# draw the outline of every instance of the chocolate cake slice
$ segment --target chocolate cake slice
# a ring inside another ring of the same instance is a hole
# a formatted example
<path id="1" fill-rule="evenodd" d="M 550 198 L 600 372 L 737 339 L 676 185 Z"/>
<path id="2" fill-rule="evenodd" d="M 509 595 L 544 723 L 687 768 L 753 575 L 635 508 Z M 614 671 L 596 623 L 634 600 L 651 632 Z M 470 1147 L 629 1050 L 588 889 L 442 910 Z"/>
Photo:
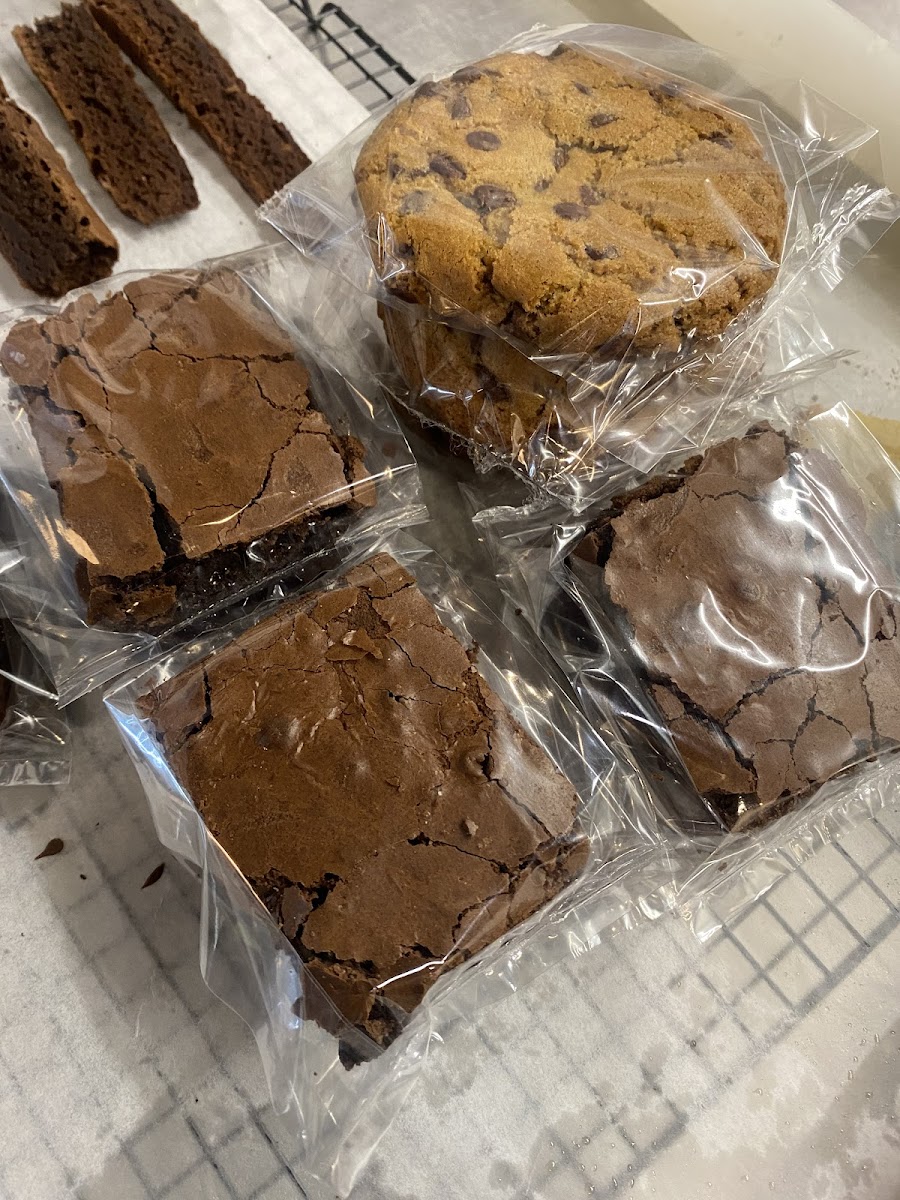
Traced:
<path id="1" fill-rule="evenodd" d="M 303 170 L 310 162 L 283 124 L 275 120 L 258 98 L 250 94 L 222 54 L 205 39 L 198 25 L 170 0 L 88 0 L 92 14 L 113 40 L 187 118 L 222 159 L 240 184 L 257 203 L 261 203 Z"/>
<path id="2" fill-rule="evenodd" d="M 118 256 L 118 245 L 113 235 L 81 193 L 58 152 L 52 147 L 35 118 L 13 103 L 0 80 L 0 251 L 24 286 L 43 296 L 56 297 L 109 275 Z"/>
<path id="3" fill-rule="evenodd" d="M 580 575 L 586 562 L 600 567 L 600 578 L 589 570 L 583 577 L 618 620 L 618 631 L 641 671 L 658 725 L 668 731 L 696 789 L 730 830 L 747 829 L 775 817 L 848 767 L 900 746 L 900 656 L 898 580 L 881 559 L 866 529 L 866 507 L 861 493 L 834 458 L 762 423 L 743 437 L 718 444 L 673 475 L 660 477 L 618 498 L 578 545 L 571 563 Z"/>
<path id="4" fill-rule="evenodd" d="M 78 556 L 77 574 L 89 621 L 117 629 L 166 627 L 254 585 L 274 572 L 332 546 L 355 513 L 375 500 L 357 439 L 337 434 L 316 404 L 308 372 L 282 329 L 237 274 L 221 270 L 205 277 L 197 272 L 162 274 L 133 281 L 101 302 L 86 294 L 51 318 L 14 325 L 0 351 L 0 363 L 19 386 L 47 476 L 59 499 L 63 539 Z"/>
<path id="5" fill-rule="evenodd" d="M 201 813 L 207 827 L 253 886 L 343 1018 L 384 1046 L 439 977 L 536 912 L 580 873 L 587 859 L 587 842 L 577 825 L 578 796 L 544 751 L 527 735 L 475 667 L 474 657 L 442 623 L 411 575 L 383 553 L 350 570 L 337 586 L 289 603 L 226 646 L 155 688 L 139 702 L 176 776 Z M 304 1015 L 329 1021 L 308 995 Z"/>
<path id="6" fill-rule="evenodd" d="M 199 204 L 190 173 L 149 99 L 135 81 L 133 71 L 84 6 L 64 4 L 59 15 L 38 20 L 33 29 L 22 25 L 12 31 L 26 61 L 56 103 L 90 164 L 92 172 L 124 214 L 146 225 L 185 213 Z"/>

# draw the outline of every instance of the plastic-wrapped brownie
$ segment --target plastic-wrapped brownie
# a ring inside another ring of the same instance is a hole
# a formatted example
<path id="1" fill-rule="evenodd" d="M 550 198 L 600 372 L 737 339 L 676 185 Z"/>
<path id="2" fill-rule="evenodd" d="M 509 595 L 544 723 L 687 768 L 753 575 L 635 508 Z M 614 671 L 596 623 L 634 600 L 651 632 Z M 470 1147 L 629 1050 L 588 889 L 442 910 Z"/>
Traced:
<path id="1" fill-rule="evenodd" d="M 586 779 L 585 749 L 566 705 L 556 707 L 546 681 L 527 687 L 527 668 L 518 661 L 516 703 L 510 706 L 490 684 L 475 652 L 441 617 L 413 574 L 387 553 L 378 553 L 268 616 L 204 657 L 178 669 L 167 663 L 109 696 L 110 706 L 132 735 L 128 740 L 143 773 L 159 779 L 158 754 L 201 815 L 206 829 L 262 899 L 335 1011 L 314 1007 L 308 987 L 302 1011 L 335 1032 L 354 1029 L 379 1046 L 391 1041 L 437 979 L 552 902 L 585 869 L 590 849 L 577 787 L 559 769 L 568 760 L 579 783 Z"/>
<path id="2" fill-rule="evenodd" d="M 890 532 L 896 521 L 897 478 L 868 435 L 838 409 L 784 433 L 764 423 L 617 497 L 578 543 L 569 559 L 576 593 L 606 633 L 609 645 L 624 645 L 637 682 L 615 691 L 599 678 L 614 666 L 581 676 L 587 695 L 632 729 L 655 729 L 659 740 L 674 749 L 695 791 L 726 828 L 737 831 L 757 826 L 781 814 L 849 768 L 900 748 L 900 585 Z"/>
<path id="3" fill-rule="evenodd" d="M 221 603 L 246 595 L 272 575 L 327 553 L 350 526 L 374 512 L 382 483 L 384 500 L 393 495 L 395 481 L 412 465 L 388 414 L 380 415 L 360 392 L 362 332 L 351 333 L 352 317 L 337 320 L 330 336 L 349 339 L 333 356 L 350 364 L 350 383 L 331 364 L 327 339 L 320 341 L 309 320 L 330 321 L 319 296 L 300 295 L 308 281 L 302 266 L 265 254 L 202 268 L 129 279 L 100 296 L 84 292 L 55 312 L 27 315 L 11 323 L 0 347 L 0 363 L 14 385 L 4 412 L 4 479 L 23 519 L 32 587 L 13 615 L 25 623 L 39 615 L 43 629 L 31 630 L 38 648 L 50 612 L 63 633 L 42 646 L 66 699 L 112 673 L 116 650 L 147 644 Z"/>

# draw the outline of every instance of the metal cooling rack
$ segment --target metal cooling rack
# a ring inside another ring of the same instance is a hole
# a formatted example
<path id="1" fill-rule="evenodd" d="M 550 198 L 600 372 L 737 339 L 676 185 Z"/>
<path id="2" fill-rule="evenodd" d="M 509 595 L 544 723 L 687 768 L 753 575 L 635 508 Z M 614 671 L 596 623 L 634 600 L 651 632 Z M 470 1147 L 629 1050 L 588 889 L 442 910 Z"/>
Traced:
<path id="1" fill-rule="evenodd" d="M 362 104 L 371 110 L 415 81 L 413 76 L 343 8 L 333 3 L 325 3 L 316 11 L 308 0 L 265 0 L 267 7 L 276 14 Z"/>

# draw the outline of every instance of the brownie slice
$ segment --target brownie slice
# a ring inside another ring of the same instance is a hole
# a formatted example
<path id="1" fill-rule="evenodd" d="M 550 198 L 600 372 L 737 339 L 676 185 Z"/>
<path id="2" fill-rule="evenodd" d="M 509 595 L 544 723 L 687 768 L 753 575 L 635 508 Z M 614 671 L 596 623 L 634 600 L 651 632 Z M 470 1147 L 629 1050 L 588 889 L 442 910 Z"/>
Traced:
<path id="1" fill-rule="evenodd" d="M 386 1045 L 438 977 L 534 913 L 584 869 L 588 844 L 576 827 L 577 795 L 546 754 L 525 733 L 474 666 L 474 657 L 445 626 L 410 574 L 384 553 L 349 571 L 334 589 L 319 591 L 281 608 L 228 645 L 153 690 L 140 701 L 173 770 L 214 835 L 255 889 L 339 1012 L 378 1043 Z M 328 1015 L 308 1007 L 305 1014 L 328 1024 Z"/>
<path id="2" fill-rule="evenodd" d="M 60 297 L 71 289 L 84 286 L 109 274 L 118 256 L 118 245 L 113 235 L 85 199 L 56 150 L 50 144 L 36 120 L 12 101 L 0 80 L 0 250 L 23 285 L 43 296 Z"/>
<path id="3" fill-rule="evenodd" d="M 864 497 L 833 458 L 763 424 L 742 437 L 718 444 L 674 475 L 658 478 L 618 499 L 578 546 L 571 564 L 581 574 L 584 561 L 600 566 L 599 596 L 619 618 L 620 632 L 636 658 L 659 724 L 669 732 L 695 787 L 729 829 L 742 830 L 772 819 L 849 766 L 900 746 L 900 646 L 896 578 L 880 557 L 867 532 Z M 584 580 L 599 582 L 589 569 Z"/>
<path id="4" fill-rule="evenodd" d="M 124 214 L 146 225 L 182 214 L 198 206 L 198 199 L 189 171 L 149 99 L 136 83 L 132 70 L 83 5 L 63 5 L 59 16 L 37 20 L 34 29 L 19 25 L 12 33 L 30 67 L 56 103 L 89 162 L 92 172 Z"/>
<path id="5" fill-rule="evenodd" d="M 261 203 L 303 170 L 310 162 L 283 125 L 274 119 L 261 102 L 248 91 L 221 53 L 206 40 L 196 23 L 169 0 L 87 0 L 94 17 L 119 46 L 185 116 L 223 160 L 240 184 L 257 203 Z"/>
<path id="6" fill-rule="evenodd" d="M 364 467 L 362 446 L 353 438 L 338 436 L 311 396 L 309 375 L 280 326 L 234 272 L 221 270 L 205 278 L 196 272 L 164 274 L 133 281 L 101 302 L 86 294 L 43 323 L 30 319 L 14 326 L 0 352 L 1 363 L 19 387 L 47 475 L 58 496 L 65 539 L 78 555 L 78 579 L 87 607 L 87 621 L 115 628 L 158 628 L 191 616 L 297 560 L 330 546 L 358 509 L 374 502 L 374 489 Z"/>

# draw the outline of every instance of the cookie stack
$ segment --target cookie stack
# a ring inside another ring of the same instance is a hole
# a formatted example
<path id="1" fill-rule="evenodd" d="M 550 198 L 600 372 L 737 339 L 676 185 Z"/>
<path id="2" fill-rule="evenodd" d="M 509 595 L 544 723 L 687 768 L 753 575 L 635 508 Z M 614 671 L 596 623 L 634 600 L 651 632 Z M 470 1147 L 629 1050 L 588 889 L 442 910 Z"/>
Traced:
<path id="1" fill-rule="evenodd" d="M 382 311 L 386 332 L 411 391 L 410 404 L 423 419 L 514 461 L 530 443 L 576 434 L 581 417 L 573 378 L 590 379 L 583 366 L 651 359 L 659 372 L 667 356 L 680 356 L 724 335 L 775 283 L 784 242 L 787 208 L 784 183 L 750 124 L 715 98 L 649 69 L 561 43 L 553 53 L 504 53 L 420 87 L 377 125 L 356 161 L 356 181 L 376 269 L 389 295 Z"/>

